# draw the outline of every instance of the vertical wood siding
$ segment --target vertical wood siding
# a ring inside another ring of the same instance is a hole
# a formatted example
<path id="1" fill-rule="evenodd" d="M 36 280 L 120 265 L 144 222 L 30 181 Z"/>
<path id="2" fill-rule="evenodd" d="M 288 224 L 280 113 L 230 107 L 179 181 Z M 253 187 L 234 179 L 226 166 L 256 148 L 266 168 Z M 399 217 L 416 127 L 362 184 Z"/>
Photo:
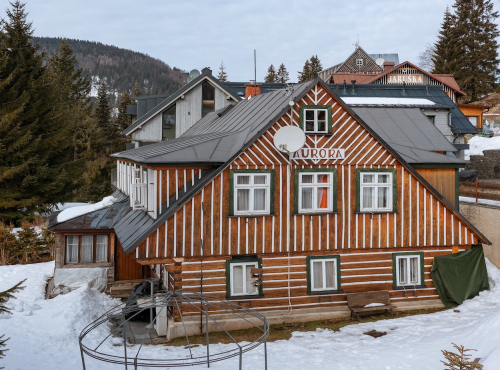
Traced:
<path id="1" fill-rule="evenodd" d="M 136 256 L 142 258 L 220 256 L 269 253 L 356 250 L 462 245 L 466 246 L 477 242 L 477 238 L 467 226 L 460 222 L 448 207 L 434 196 L 406 169 L 326 91 L 318 84 L 286 113 L 255 142 L 172 216 L 139 245 Z M 274 135 L 282 126 L 299 124 L 299 105 L 332 105 L 333 135 L 307 135 L 306 147 L 322 147 L 345 148 L 346 159 L 324 160 L 315 163 L 309 160 L 289 160 L 287 156 L 276 150 L 272 144 Z M 251 217 L 229 217 L 229 174 L 231 169 L 274 169 L 274 215 Z M 335 168 L 337 172 L 337 213 L 318 215 L 294 215 L 294 170 L 303 168 Z M 356 213 L 356 170 L 362 168 L 388 169 L 396 170 L 397 182 L 397 212 L 376 214 Z M 161 180 L 161 196 L 158 201 L 165 203 L 198 174 L 198 170 L 157 170 Z"/>

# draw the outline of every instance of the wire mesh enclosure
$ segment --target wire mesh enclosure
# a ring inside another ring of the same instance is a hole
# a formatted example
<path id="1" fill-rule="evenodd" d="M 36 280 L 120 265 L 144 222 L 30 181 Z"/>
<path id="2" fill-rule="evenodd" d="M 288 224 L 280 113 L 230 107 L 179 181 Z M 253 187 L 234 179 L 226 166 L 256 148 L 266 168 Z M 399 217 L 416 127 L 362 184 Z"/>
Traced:
<path id="1" fill-rule="evenodd" d="M 200 293 L 168 292 L 155 293 L 151 298 L 142 299 L 131 305 L 122 304 L 110 310 L 84 328 L 79 336 L 79 340 L 83 369 L 86 370 L 86 357 L 124 366 L 125 369 L 136 369 L 140 367 L 159 368 L 191 366 L 206 364 L 209 368 L 211 363 L 239 356 L 239 369 L 242 369 L 243 354 L 263 344 L 264 348 L 264 368 L 267 370 L 267 340 L 269 332 L 269 323 L 265 316 L 253 310 L 220 298 L 212 297 Z M 177 358 L 154 358 L 161 352 L 168 356 L 169 351 L 147 351 L 151 344 L 169 343 L 157 336 L 157 329 L 161 326 L 168 331 L 169 325 L 184 334 L 187 344 L 184 348 L 185 355 Z M 255 338 L 239 343 L 228 330 L 228 326 L 254 328 Z M 210 332 L 217 332 L 225 336 L 228 343 L 223 350 L 212 350 L 216 346 L 210 345 Z M 193 324 L 197 325 L 197 335 L 204 334 L 203 347 L 195 347 L 190 341 L 193 329 Z M 137 318 L 148 321 L 141 333 L 134 329 Z"/>

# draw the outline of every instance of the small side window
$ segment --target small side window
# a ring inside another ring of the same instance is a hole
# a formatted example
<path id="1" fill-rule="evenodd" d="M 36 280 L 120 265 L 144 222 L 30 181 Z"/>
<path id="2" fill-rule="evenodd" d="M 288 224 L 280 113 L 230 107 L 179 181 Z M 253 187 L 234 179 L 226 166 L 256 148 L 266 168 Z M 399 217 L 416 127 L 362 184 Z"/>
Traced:
<path id="1" fill-rule="evenodd" d="M 363 66 L 363 59 L 359 58 L 360 59 L 356 59 L 356 65 L 359 66 Z"/>
<path id="2" fill-rule="evenodd" d="M 310 256 L 306 258 L 307 268 L 307 280 L 308 292 L 309 294 L 329 292 L 340 291 L 340 266 L 339 261 L 340 257 L 337 255 L 332 256 Z"/>
<path id="3" fill-rule="evenodd" d="M 418 287 L 424 285 L 424 257 L 422 252 L 407 252 L 403 253 L 393 253 L 393 280 L 394 288 L 403 287 Z"/>
<path id="4" fill-rule="evenodd" d="M 234 259 L 226 262 L 226 289 L 228 298 L 245 296 L 262 295 L 262 285 L 259 277 L 255 277 L 252 271 L 261 267 L 261 259 L 246 258 L 244 259 Z"/>
<path id="5" fill-rule="evenodd" d="M 306 134 L 332 134 L 332 110 L 331 106 L 323 105 L 313 105 L 309 106 L 300 106 L 300 126 Z"/>

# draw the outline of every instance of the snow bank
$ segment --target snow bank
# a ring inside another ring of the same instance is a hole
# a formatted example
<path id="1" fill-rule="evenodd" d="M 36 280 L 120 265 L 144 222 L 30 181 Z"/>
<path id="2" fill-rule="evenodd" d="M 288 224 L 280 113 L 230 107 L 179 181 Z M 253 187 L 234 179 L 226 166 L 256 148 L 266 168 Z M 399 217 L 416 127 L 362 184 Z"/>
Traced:
<path id="1" fill-rule="evenodd" d="M 500 201 L 493 200 L 487 199 L 483 199 L 479 198 L 477 203 L 482 204 L 484 204 L 498 206 L 500 207 Z M 469 197 L 459 196 L 459 201 L 471 203 L 476 203 L 476 198 Z"/>
<path id="2" fill-rule="evenodd" d="M 473 136 L 468 142 L 470 148 L 464 151 L 465 160 L 469 160 L 471 155 L 484 155 L 483 150 L 489 150 L 500 149 L 500 136 L 497 136 L 489 138 L 477 136 Z"/>
<path id="3" fill-rule="evenodd" d="M 60 269 L 56 269 L 54 275 L 54 288 L 51 294 L 52 298 L 60 294 L 64 294 L 74 290 L 83 286 L 87 286 L 94 288 L 100 292 L 104 292 L 107 285 L 107 276 L 108 268 L 62 268 Z"/>
<path id="4" fill-rule="evenodd" d="M 379 370 L 413 369 L 438 370 L 443 369 L 441 349 L 454 351 L 451 342 L 476 350 L 472 355 L 480 358 L 485 370 L 500 370 L 500 271 L 487 260 L 487 266 L 491 289 L 453 309 L 432 314 L 350 325 L 337 332 L 321 329 L 310 332 L 294 332 L 291 339 L 268 343 L 268 369 L 284 370 L 320 369 L 353 370 L 362 369 Z M 0 361 L 0 365 L 10 370 L 47 370 L 67 368 L 74 369 L 82 368 L 77 336 L 85 326 L 120 302 L 88 286 L 83 286 L 67 294 L 48 300 L 43 299 L 45 282 L 52 272 L 53 263 L 20 266 L 0 266 L 0 290 L 10 287 L 26 276 L 26 289 L 18 293 L 18 299 L 8 302 L 16 308 L 11 315 L 0 315 L 0 332 L 11 338 L 7 343 L 6 357 Z M 141 347 L 141 356 L 156 358 L 181 358 L 186 356 L 186 349 L 182 347 L 155 345 Z M 244 354 L 243 369 L 264 368 L 263 346 Z M 98 349 L 103 352 L 122 356 L 124 351 L 119 342 L 107 342 Z M 211 368 L 219 370 L 232 370 L 238 368 L 238 358 L 235 358 L 211 364 Z M 124 368 L 86 358 L 87 369 L 100 370 Z M 108 333 L 109 328 L 102 326 L 91 339 L 91 345 L 95 348 Z M 377 338 L 362 334 L 370 330 L 385 331 L 387 335 Z M 215 344 L 209 347 L 212 354 L 228 348 L 227 344 Z M 128 346 L 128 355 L 135 355 L 140 346 Z M 192 350 L 204 353 L 206 347 L 200 346 Z M 192 366 L 193 370 L 206 369 L 206 366 Z"/>
<path id="5" fill-rule="evenodd" d="M 63 222 L 68 220 L 91 212 L 110 206 L 118 200 L 112 196 L 104 197 L 100 202 L 83 206 L 74 207 L 65 209 L 58 214 L 57 221 L 59 222 Z"/>

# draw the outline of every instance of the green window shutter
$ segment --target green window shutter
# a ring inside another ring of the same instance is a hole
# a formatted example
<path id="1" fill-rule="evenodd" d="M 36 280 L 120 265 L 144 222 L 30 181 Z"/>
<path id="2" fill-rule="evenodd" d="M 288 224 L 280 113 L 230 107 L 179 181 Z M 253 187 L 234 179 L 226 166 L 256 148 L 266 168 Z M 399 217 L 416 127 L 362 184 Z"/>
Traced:
<path id="1" fill-rule="evenodd" d="M 384 172 L 393 174 L 392 194 L 393 196 L 393 207 L 392 212 L 397 212 L 397 169 L 369 168 L 364 168 L 362 169 L 356 169 L 356 198 L 355 211 L 360 213 L 360 181 L 361 173 L 372 172 L 377 172 L 382 173 Z"/>

